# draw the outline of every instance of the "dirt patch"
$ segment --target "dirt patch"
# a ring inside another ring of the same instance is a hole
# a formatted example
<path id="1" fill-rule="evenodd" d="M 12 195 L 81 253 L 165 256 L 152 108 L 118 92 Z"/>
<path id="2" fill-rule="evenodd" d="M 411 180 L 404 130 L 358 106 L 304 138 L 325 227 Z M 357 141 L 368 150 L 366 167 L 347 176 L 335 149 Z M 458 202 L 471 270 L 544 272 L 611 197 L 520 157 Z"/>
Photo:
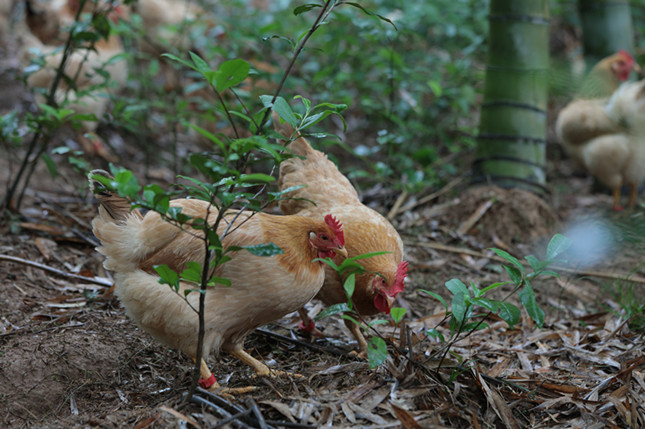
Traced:
<path id="1" fill-rule="evenodd" d="M 465 234 L 475 238 L 484 245 L 502 246 L 508 248 L 523 244 L 530 243 L 553 234 L 558 226 L 558 219 L 556 213 L 544 200 L 532 193 L 521 189 L 505 189 L 494 186 L 475 186 L 467 189 L 459 198 L 459 203 L 455 211 L 440 218 L 440 221 L 455 230 L 462 229 Z M 469 221 L 473 223 L 470 228 L 463 228 Z"/>

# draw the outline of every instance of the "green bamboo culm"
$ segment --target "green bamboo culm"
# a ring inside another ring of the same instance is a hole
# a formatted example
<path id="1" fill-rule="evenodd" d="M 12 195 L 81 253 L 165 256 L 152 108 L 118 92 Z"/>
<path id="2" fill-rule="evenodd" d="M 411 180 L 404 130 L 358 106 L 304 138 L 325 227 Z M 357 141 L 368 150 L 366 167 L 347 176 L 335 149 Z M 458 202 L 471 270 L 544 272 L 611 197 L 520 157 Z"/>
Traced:
<path id="1" fill-rule="evenodd" d="M 491 0 L 489 20 L 489 40 L 484 94 L 472 181 L 473 184 L 493 184 L 503 187 L 523 188 L 538 194 L 546 193 L 545 161 L 546 139 L 546 116 L 548 85 L 549 51 L 549 0 Z"/>
<path id="2" fill-rule="evenodd" d="M 587 70 L 592 67 L 600 60 L 622 49 L 634 54 L 634 34 L 629 0 L 578 0 L 578 7 L 583 33 L 583 43 Z"/>

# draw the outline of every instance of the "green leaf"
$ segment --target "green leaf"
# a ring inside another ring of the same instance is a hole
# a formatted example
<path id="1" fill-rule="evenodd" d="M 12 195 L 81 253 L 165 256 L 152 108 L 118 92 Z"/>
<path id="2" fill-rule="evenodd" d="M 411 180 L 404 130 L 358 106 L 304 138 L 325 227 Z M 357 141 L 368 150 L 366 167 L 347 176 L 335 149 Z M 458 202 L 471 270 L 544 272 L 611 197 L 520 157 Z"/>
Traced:
<path id="1" fill-rule="evenodd" d="M 132 172 L 123 168 L 117 170 L 114 174 L 114 178 L 113 183 L 116 183 L 115 187 L 118 192 L 120 196 L 129 198 L 136 201 L 137 195 L 141 188 L 138 183 Z"/>
<path id="2" fill-rule="evenodd" d="M 251 174 L 242 174 L 240 177 L 240 181 L 243 183 L 250 183 L 254 184 L 261 183 L 269 183 L 275 181 L 274 177 L 266 174 L 260 173 L 253 173 Z"/>
<path id="3" fill-rule="evenodd" d="M 431 337 L 437 339 L 442 342 L 445 342 L 445 339 L 443 335 L 437 330 L 435 328 L 431 328 L 431 329 L 426 330 L 426 335 Z"/>
<path id="4" fill-rule="evenodd" d="M 288 123 L 294 128 L 296 128 L 298 124 L 298 120 L 290 105 L 288 103 L 283 97 L 278 96 L 272 106 L 271 104 L 272 96 L 262 96 L 261 98 L 266 108 L 267 107 L 271 107 L 282 119 Z"/>
<path id="5" fill-rule="evenodd" d="M 497 302 L 500 309 L 498 315 L 500 317 L 508 324 L 511 329 L 520 321 L 521 315 L 520 310 L 514 305 L 509 303 L 503 302 Z"/>
<path id="6" fill-rule="evenodd" d="M 548 270 L 546 271 L 542 271 L 540 272 L 540 276 L 552 276 L 558 278 L 560 278 L 560 274 L 556 272 Z"/>
<path id="7" fill-rule="evenodd" d="M 499 309 L 498 302 L 498 301 L 488 299 L 484 298 L 477 298 L 472 300 L 472 304 L 478 305 L 485 308 L 491 312 L 496 314 Z"/>
<path id="8" fill-rule="evenodd" d="M 242 246 L 242 247 L 252 254 L 256 256 L 269 257 L 282 254 L 285 252 L 281 248 L 273 243 L 267 243 L 265 244 Z"/>
<path id="9" fill-rule="evenodd" d="M 491 248 L 490 250 L 494 252 L 499 256 L 505 259 L 511 263 L 523 274 L 525 273 L 524 268 L 520 261 L 518 259 L 511 255 L 507 252 L 503 250 L 495 248 Z"/>
<path id="10" fill-rule="evenodd" d="M 444 298 L 437 294 L 437 293 L 423 289 L 419 289 L 419 291 L 425 293 L 429 295 L 440 302 L 444 307 L 447 311 L 448 310 L 448 306 Z"/>
<path id="11" fill-rule="evenodd" d="M 436 98 L 441 97 L 442 93 L 442 90 L 441 83 L 436 81 L 428 81 L 427 83 L 428 85 L 431 89 Z"/>
<path id="12" fill-rule="evenodd" d="M 179 277 L 177 273 L 166 264 L 156 265 L 152 267 L 157 273 L 160 276 L 159 283 L 163 284 L 167 284 L 173 288 L 174 290 L 178 291 L 179 287 Z"/>
<path id="13" fill-rule="evenodd" d="M 216 144 L 225 155 L 228 153 L 226 145 L 217 137 L 206 129 L 202 128 L 195 124 L 187 122 L 182 121 L 182 124 L 191 128 L 210 141 Z"/>
<path id="14" fill-rule="evenodd" d="M 406 313 L 407 310 L 404 308 L 396 307 L 392 307 L 391 310 L 391 316 L 395 323 L 398 324 Z"/>
<path id="15" fill-rule="evenodd" d="M 497 282 L 490 285 L 482 289 L 480 293 L 480 296 L 482 296 L 488 291 L 504 285 L 509 284 L 508 280 L 504 282 Z"/>
<path id="16" fill-rule="evenodd" d="M 335 304 L 328 307 L 315 316 L 315 321 L 317 321 L 335 314 L 342 313 L 350 311 L 348 304 L 344 302 L 344 303 Z"/>
<path id="17" fill-rule="evenodd" d="M 572 244 L 572 240 L 565 236 L 561 234 L 555 234 L 549 243 L 547 247 L 546 258 L 548 260 L 552 260 L 556 258 L 561 254 L 567 250 Z"/>
<path id="18" fill-rule="evenodd" d="M 309 3 L 311 4 L 307 4 L 296 7 L 293 11 L 293 14 L 296 16 L 303 13 L 307 12 L 315 8 L 320 7 L 322 6 L 318 4 L 313 4 Z"/>
<path id="19" fill-rule="evenodd" d="M 453 318 L 459 323 L 463 323 L 468 308 L 467 308 L 465 300 L 465 294 L 461 291 L 457 291 L 457 293 L 454 293 L 453 298 L 451 303 L 452 309 Z"/>
<path id="20" fill-rule="evenodd" d="M 200 264 L 194 261 L 186 262 L 186 268 L 181 272 L 180 277 L 184 280 L 197 284 L 201 284 L 202 268 Z"/>
<path id="21" fill-rule="evenodd" d="M 527 282 L 525 286 L 518 294 L 520 300 L 530 316 L 541 329 L 542 329 L 545 317 L 545 313 L 539 306 L 536 301 L 534 292 L 532 286 Z"/>
<path id="22" fill-rule="evenodd" d="M 229 88 L 239 84 L 245 80 L 248 76 L 250 69 L 249 63 L 241 59 L 236 59 L 228 61 L 221 64 L 215 75 L 215 86 L 219 92 L 222 92 Z"/>
<path id="23" fill-rule="evenodd" d="M 355 274 L 351 273 L 345 280 L 343 284 L 343 286 L 346 296 L 348 299 L 352 297 L 355 289 Z"/>
<path id="24" fill-rule="evenodd" d="M 221 284 L 227 287 L 231 287 L 231 280 L 227 278 L 224 278 L 216 276 L 212 276 L 207 284 L 207 285 L 212 287 L 216 285 L 217 284 Z"/>
<path id="25" fill-rule="evenodd" d="M 315 262 L 321 262 L 325 263 L 330 266 L 336 271 L 338 272 L 339 271 L 339 267 L 335 264 L 331 258 L 327 257 L 328 258 L 316 258 L 312 261 Z"/>
<path id="26" fill-rule="evenodd" d="M 371 337 L 368 341 L 367 353 L 369 365 L 371 369 L 373 369 L 383 364 L 387 358 L 387 346 L 385 342 L 382 338 L 378 337 Z"/>
<path id="27" fill-rule="evenodd" d="M 519 272 L 515 267 L 507 266 L 505 264 L 504 269 L 506 270 L 510 277 L 512 282 L 516 284 L 516 285 L 520 285 L 521 284 L 523 280 L 522 273 Z"/>
<path id="28" fill-rule="evenodd" d="M 376 251 L 378 252 L 373 252 L 357 255 L 346 259 L 345 261 L 354 261 L 362 259 L 364 259 L 376 256 L 393 253 L 394 252 L 388 251 Z"/>
<path id="29" fill-rule="evenodd" d="M 343 313 L 341 316 L 342 319 L 351 321 L 354 324 L 360 326 L 361 324 L 360 322 L 351 316 L 347 313 Z"/>
<path id="30" fill-rule="evenodd" d="M 204 75 L 207 73 L 212 71 L 212 70 L 206 61 L 202 59 L 199 55 L 191 51 L 190 50 L 189 54 L 195 66 L 195 69 Z"/>
<path id="31" fill-rule="evenodd" d="M 164 53 L 160 56 L 165 57 L 179 63 L 187 67 L 196 71 L 199 71 L 195 66 L 187 61 L 176 56 L 168 53 Z"/>
<path id="32" fill-rule="evenodd" d="M 446 288 L 450 290 L 453 294 L 454 295 L 461 293 L 464 295 L 464 299 L 466 296 L 470 297 L 470 292 L 467 287 L 461 280 L 457 279 L 452 279 L 445 283 Z"/>
<path id="33" fill-rule="evenodd" d="M 373 16 L 392 25 L 394 29 L 398 30 L 395 24 L 389 19 L 381 15 L 375 13 L 367 9 L 358 3 L 352 2 L 343 2 L 343 4 L 347 4 L 355 7 L 361 10 L 366 14 L 369 16 Z"/>
<path id="34" fill-rule="evenodd" d="M 525 258 L 531 267 L 534 271 L 538 271 L 544 267 L 543 263 L 534 256 L 533 255 L 529 255 L 525 257 Z"/>
<path id="35" fill-rule="evenodd" d="M 52 178 L 56 178 L 58 174 L 57 166 L 56 165 L 52 159 L 47 153 L 43 153 L 41 156 Z"/>

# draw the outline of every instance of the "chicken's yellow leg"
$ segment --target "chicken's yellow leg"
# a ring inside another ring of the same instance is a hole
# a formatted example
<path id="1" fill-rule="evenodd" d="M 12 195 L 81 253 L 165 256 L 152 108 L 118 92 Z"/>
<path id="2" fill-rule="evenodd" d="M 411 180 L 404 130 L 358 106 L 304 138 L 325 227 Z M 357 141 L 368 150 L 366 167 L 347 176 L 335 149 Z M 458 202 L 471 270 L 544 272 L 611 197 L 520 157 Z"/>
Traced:
<path id="1" fill-rule="evenodd" d="M 613 203 L 612 210 L 617 211 L 622 211 L 623 209 L 619 204 L 621 195 L 620 186 L 618 186 L 613 189 Z"/>
<path id="2" fill-rule="evenodd" d="M 637 184 L 629 184 L 630 193 L 629 196 L 628 208 L 631 210 L 634 207 L 637 195 Z"/>
<path id="3" fill-rule="evenodd" d="M 219 393 L 233 395 L 238 394 L 242 394 L 250 392 L 255 390 L 257 388 L 255 386 L 251 386 L 236 388 L 222 388 L 216 380 L 214 376 L 208 367 L 204 359 L 201 359 L 200 366 L 200 373 L 201 377 L 199 381 L 199 386 L 210 391 L 216 391 Z"/>
<path id="4" fill-rule="evenodd" d="M 241 361 L 251 367 L 256 372 L 257 376 L 269 376 L 273 377 L 286 375 L 296 377 L 304 377 L 299 374 L 293 374 L 288 372 L 275 370 L 270 370 L 266 365 L 254 358 L 252 356 L 242 349 L 236 349 L 228 351 L 230 354 L 236 357 Z"/>
<path id="5" fill-rule="evenodd" d="M 347 327 L 350 331 L 356 340 L 357 340 L 359 349 L 356 355 L 361 358 L 365 359 L 367 356 L 367 349 L 368 345 L 366 340 L 364 336 L 361 331 L 360 325 L 351 320 L 345 319 L 344 321 Z"/>
<path id="6" fill-rule="evenodd" d="M 271 372 L 267 366 L 253 357 L 242 349 L 228 351 L 229 353 L 237 358 L 244 363 L 251 367 L 255 371 L 257 375 L 262 376 L 268 376 Z"/>

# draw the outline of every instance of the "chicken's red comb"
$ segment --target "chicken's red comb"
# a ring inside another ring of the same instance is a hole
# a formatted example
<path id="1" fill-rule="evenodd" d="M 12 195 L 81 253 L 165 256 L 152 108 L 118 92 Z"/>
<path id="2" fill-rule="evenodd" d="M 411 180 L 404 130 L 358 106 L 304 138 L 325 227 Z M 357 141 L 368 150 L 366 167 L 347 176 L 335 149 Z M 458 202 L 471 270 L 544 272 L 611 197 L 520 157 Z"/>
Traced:
<path id="1" fill-rule="evenodd" d="M 341 246 L 345 246 L 344 231 L 343 233 L 342 223 L 338 220 L 332 215 L 328 214 L 324 218 L 327 225 L 333 230 L 338 241 Z"/>
<path id="2" fill-rule="evenodd" d="M 408 263 L 407 261 L 401 261 L 397 268 L 395 275 L 395 279 L 393 284 L 391 288 L 388 292 L 389 296 L 393 297 L 404 290 L 405 285 L 404 280 L 407 275 Z"/>
<path id="3" fill-rule="evenodd" d="M 622 49 L 618 51 L 618 54 L 624 58 L 624 59 L 630 63 L 634 63 L 635 61 L 631 54 L 630 54 L 625 50 Z"/>

